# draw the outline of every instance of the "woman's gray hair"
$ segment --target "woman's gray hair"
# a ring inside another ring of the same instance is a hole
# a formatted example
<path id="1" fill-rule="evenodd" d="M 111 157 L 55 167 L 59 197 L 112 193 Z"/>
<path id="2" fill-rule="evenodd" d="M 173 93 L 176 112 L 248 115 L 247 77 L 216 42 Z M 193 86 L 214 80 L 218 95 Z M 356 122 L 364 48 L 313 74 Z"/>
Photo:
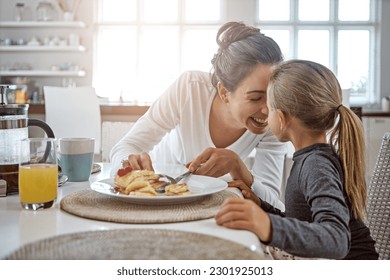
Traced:
<path id="1" fill-rule="evenodd" d="M 219 48 L 212 61 L 211 79 L 214 87 L 217 87 L 217 83 L 220 82 L 225 86 L 228 91 L 233 92 L 243 79 L 247 77 L 257 64 L 273 65 L 283 61 L 283 56 L 278 45 L 273 39 L 262 34 L 258 28 L 248 26 L 240 22 L 227 22 L 219 30 L 217 34 L 216 39 Z"/>

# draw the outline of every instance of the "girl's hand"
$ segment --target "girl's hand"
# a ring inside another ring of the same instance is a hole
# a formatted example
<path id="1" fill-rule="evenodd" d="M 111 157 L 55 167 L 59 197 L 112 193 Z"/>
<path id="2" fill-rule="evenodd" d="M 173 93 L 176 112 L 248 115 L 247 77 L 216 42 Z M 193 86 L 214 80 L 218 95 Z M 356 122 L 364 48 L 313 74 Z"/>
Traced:
<path id="1" fill-rule="evenodd" d="M 245 199 L 247 199 L 251 200 L 260 206 L 261 205 L 261 201 L 259 197 L 252 191 L 250 187 L 249 187 L 241 180 L 237 180 L 229 182 L 228 183 L 228 187 L 235 187 L 240 189 Z"/>
<path id="2" fill-rule="evenodd" d="M 271 221 L 267 213 L 265 212 L 257 205 L 251 200 L 236 198 L 228 198 L 222 205 L 219 211 L 216 215 L 215 218 L 217 224 L 228 228 L 249 230 L 257 235 L 259 239 L 263 242 L 267 242 L 271 241 L 272 233 Z"/>
<path id="3" fill-rule="evenodd" d="M 128 166 L 130 166 L 135 170 L 147 170 L 154 171 L 151 159 L 148 153 L 144 152 L 143 152 L 139 154 L 131 154 L 129 155 L 127 160 L 122 161 L 122 167 L 124 168 Z"/>

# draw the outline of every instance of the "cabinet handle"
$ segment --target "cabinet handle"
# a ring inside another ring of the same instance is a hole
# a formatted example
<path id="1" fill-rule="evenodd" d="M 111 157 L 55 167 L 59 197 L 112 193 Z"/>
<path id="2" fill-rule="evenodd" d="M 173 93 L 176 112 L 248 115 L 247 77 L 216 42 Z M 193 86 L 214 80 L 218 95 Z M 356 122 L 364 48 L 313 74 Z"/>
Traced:
<path id="1" fill-rule="evenodd" d="M 385 123 L 385 120 L 381 119 L 375 119 L 375 123 L 379 124 L 379 123 L 383 124 L 381 123 Z"/>

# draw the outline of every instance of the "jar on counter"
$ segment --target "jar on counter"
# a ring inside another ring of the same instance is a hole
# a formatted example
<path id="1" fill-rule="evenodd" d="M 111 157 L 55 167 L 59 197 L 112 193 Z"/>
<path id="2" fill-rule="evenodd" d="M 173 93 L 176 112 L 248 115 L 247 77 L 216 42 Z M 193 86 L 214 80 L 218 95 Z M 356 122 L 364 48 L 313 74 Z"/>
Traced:
<path id="1" fill-rule="evenodd" d="M 15 92 L 15 103 L 18 104 L 26 104 L 28 99 L 28 96 L 27 87 L 18 87 Z"/>
<path id="2" fill-rule="evenodd" d="M 51 3 L 47 1 L 42 1 L 37 4 L 36 12 L 37 20 L 40 21 L 50 21 L 54 20 L 55 16 L 55 9 Z"/>
<path id="3" fill-rule="evenodd" d="M 381 103 L 382 111 L 389 112 L 390 110 L 390 96 L 386 96 L 388 97 L 383 97 Z"/>
<path id="4" fill-rule="evenodd" d="M 16 3 L 15 8 L 15 19 L 16 21 L 20 21 L 24 20 L 24 12 L 25 4 L 23 3 Z"/>

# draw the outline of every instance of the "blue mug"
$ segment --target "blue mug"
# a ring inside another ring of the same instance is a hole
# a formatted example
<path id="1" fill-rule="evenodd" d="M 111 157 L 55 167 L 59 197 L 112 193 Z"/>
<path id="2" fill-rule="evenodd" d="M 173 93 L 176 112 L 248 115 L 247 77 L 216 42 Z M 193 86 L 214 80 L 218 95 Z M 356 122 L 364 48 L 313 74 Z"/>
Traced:
<path id="1" fill-rule="evenodd" d="M 95 142 L 93 138 L 60 138 L 58 142 L 59 145 L 58 162 L 61 168 L 63 174 L 67 176 L 69 181 L 73 182 L 88 181 L 92 170 L 94 155 L 94 142 Z"/>

